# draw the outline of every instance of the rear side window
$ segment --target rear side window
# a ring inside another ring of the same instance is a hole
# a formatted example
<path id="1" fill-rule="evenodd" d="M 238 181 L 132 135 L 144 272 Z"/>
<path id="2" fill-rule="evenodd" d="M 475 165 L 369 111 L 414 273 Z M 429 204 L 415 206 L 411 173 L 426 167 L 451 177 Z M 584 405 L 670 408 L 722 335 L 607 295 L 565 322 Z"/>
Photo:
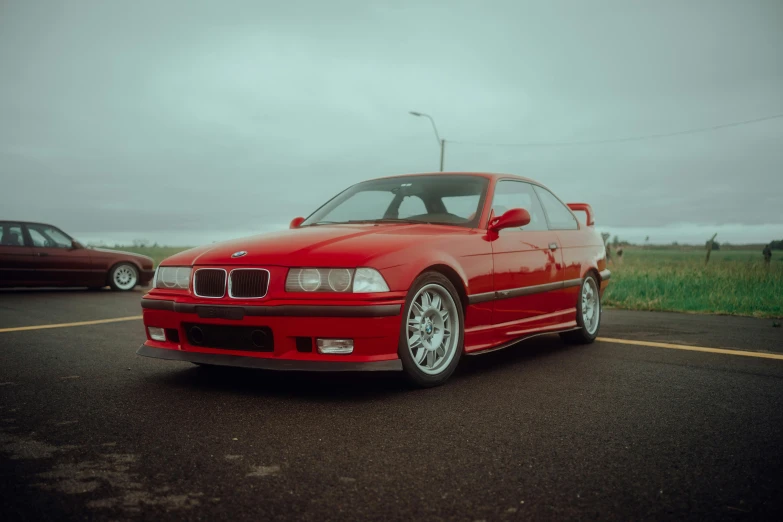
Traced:
<path id="1" fill-rule="evenodd" d="M 549 224 L 549 228 L 555 230 L 574 230 L 578 229 L 578 224 L 576 219 L 567 207 L 550 192 L 540 187 L 536 186 L 535 191 L 538 195 L 540 199 L 547 216 Z"/>
<path id="2" fill-rule="evenodd" d="M 21 225 L 12 223 L 0 223 L 0 246 L 24 246 L 24 240 Z"/>

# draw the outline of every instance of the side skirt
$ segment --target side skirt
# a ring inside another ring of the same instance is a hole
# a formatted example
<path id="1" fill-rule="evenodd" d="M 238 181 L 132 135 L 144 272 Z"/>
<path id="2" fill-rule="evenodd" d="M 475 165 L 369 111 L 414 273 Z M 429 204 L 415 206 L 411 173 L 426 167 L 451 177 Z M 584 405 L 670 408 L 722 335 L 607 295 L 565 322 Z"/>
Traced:
<path id="1" fill-rule="evenodd" d="M 540 336 L 545 335 L 557 334 L 581 329 L 581 327 L 571 327 L 573 328 L 559 329 L 526 335 L 504 343 L 498 346 L 475 351 L 467 352 L 464 354 L 471 356 L 484 354 L 504 349 L 529 339 Z"/>

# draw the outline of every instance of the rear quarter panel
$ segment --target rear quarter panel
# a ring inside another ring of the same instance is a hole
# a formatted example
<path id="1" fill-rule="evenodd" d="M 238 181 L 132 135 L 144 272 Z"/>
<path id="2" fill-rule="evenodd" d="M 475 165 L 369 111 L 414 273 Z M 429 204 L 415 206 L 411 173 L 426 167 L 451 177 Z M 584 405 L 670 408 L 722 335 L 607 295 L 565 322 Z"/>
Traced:
<path id="1" fill-rule="evenodd" d="M 600 234 L 593 228 L 580 223 L 580 230 L 560 230 L 556 231 L 561 245 L 566 281 L 584 278 L 589 271 L 593 270 L 600 272 L 606 268 L 605 250 Z M 565 289 L 568 299 L 575 304 L 580 290 L 578 285 Z"/>

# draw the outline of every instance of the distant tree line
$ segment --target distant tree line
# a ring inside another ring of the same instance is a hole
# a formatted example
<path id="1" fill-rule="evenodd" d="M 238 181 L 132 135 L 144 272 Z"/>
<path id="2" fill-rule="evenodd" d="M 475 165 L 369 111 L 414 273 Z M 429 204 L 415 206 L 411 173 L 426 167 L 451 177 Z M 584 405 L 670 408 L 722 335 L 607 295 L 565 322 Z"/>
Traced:
<path id="1" fill-rule="evenodd" d="M 665 248 L 665 245 L 649 245 L 649 236 L 646 236 L 644 246 L 620 239 L 617 235 L 612 236 L 611 234 L 605 232 L 601 234 L 605 243 L 614 247 L 614 248 L 631 246 L 633 247 L 640 246 L 656 248 Z M 746 248 L 750 246 L 755 246 L 758 244 L 750 244 L 746 245 L 740 244 L 738 245 L 727 242 L 721 242 L 714 240 L 712 246 L 712 250 L 720 250 L 722 246 L 738 248 Z M 783 239 L 779 240 L 774 240 L 768 243 L 772 250 L 783 250 Z M 669 246 L 678 247 L 694 247 L 698 248 L 698 245 L 681 244 L 674 240 Z M 709 247 L 710 239 L 704 243 L 705 249 Z"/>

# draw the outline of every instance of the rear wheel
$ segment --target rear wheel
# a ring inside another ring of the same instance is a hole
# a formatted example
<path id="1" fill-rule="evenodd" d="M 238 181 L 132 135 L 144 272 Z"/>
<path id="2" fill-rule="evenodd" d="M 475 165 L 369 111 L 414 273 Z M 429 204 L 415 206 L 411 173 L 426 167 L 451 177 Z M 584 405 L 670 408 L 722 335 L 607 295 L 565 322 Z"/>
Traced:
<path id="1" fill-rule="evenodd" d="M 112 268 L 109 273 L 109 283 L 112 289 L 116 291 L 128 291 L 133 289 L 138 283 L 138 271 L 136 267 L 129 263 L 120 263 Z"/>
<path id="2" fill-rule="evenodd" d="M 597 336 L 600 324 L 602 309 L 600 299 L 599 284 L 594 274 L 590 273 L 585 278 L 580 289 L 580 296 L 577 305 L 577 313 L 576 322 L 580 329 L 567 332 L 561 333 L 561 338 L 570 343 L 577 344 L 589 344 L 593 342 Z"/>
<path id="3" fill-rule="evenodd" d="M 464 336 L 464 323 L 463 312 L 456 289 L 446 277 L 436 272 L 426 272 L 417 278 L 410 290 L 406 299 L 400 337 L 398 353 L 408 379 L 417 386 L 430 387 L 442 384 L 449 378 L 456 368 L 462 355 Z"/>

